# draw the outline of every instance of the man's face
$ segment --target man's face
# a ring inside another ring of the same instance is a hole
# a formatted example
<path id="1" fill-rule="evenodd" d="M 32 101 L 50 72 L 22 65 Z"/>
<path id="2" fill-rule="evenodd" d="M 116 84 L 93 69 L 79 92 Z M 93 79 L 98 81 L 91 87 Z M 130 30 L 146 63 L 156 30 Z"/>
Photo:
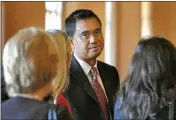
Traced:
<path id="1" fill-rule="evenodd" d="M 95 59 L 99 56 L 103 49 L 104 45 L 104 39 L 102 33 L 101 27 L 97 19 L 95 18 L 89 18 L 85 19 L 79 20 L 76 22 L 76 27 L 75 32 L 73 38 L 74 51 L 77 56 L 81 59 L 84 60 L 88 60 Z"/>

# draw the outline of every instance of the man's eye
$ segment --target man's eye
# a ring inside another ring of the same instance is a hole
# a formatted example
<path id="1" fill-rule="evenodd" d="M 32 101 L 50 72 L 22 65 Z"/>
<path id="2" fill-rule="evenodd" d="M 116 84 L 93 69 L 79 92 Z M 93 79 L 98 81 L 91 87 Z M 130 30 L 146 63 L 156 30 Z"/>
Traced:
<path id="1" fill-rule="evenodd" d="M 95 31 L 94 34 L 96 36 L 100 34 L 102 32 L 100 31 Z"/>
<path id="2" fill-rule="evenodd" d="M 80 36 L 86 37 L 89 36 L 89 33 L 84 33 Z"/>

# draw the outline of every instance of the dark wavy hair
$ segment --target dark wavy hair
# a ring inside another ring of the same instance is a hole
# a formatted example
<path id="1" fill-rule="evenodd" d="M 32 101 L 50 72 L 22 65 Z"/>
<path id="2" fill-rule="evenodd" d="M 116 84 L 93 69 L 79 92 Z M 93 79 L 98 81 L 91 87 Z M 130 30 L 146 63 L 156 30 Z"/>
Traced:
<path id="1" fill-rule="evenodd" d="M 168 105 L 168 104 L 176 94 L 175 95 L 176 77 L 176 50 L 174 45 L 168 40 L 164 38 L 155 36 L 156 37 L 151 37 L 143 38 L 138 42 L 134 55 L 133 55 L 131 63 L 129 67 L 128 74 L 124 82 L 123 83 L 119 93 L 121 97 L 120 110 L 125 118 L 126 119 L 145 119 L 150 118 L 155 119 L 157 111 L 158 112 L 163 107 Z"/>

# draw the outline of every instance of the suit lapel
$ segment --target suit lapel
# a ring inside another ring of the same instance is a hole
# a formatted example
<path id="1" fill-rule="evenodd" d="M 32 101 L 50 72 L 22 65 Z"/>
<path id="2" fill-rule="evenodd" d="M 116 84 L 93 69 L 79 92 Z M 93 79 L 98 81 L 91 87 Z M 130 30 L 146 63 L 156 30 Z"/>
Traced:
<path id="1" fill-rule="evenodd" d="M 98 101 L 98 97 L 97 99 L 96 94 L 91 85 L 87 77 L 81 67 L 78 62 L 75 58 L 73 54 L 72 56 L 72 60 L 70 72 L 71 72 L 71 76 L 75 78 L 75 79 L 83 90 L 94 100 L 98 103 L 99 103 Z"/>

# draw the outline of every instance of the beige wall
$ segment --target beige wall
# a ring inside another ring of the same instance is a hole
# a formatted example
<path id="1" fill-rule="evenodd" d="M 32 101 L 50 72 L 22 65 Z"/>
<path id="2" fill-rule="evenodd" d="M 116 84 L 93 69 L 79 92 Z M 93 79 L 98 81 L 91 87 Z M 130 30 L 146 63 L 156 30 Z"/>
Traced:
<path id="1" fill-rule="evenodd" d="M 3 2 L 4 6 L 4 11 L 3 9 L 4 17 L 4 30 L 3 28 L 4 33 L 3 36 L 4 34 L 3 40 L 4 42 L 8 40 L 9 38 L 10 37 L 18 31 L 19 29 L 31 26 L 36 26 L 40 27 L 44 29 L 45 27 L 45 2 Z"/>
<path id="2" fill-rule="evenodd" d="M 141 34 L 141 2 L 112 2 L 117 5 L 117 13 L 119 14 L 114 15 L 117 19 L 118 23 L 117 24 L 117 33 L 118 37 L 116 47 L 117 45 L 117 51 L 111 51 L 117 53 L 117 60 L 118 65 L 116 66 L 120 74 L 121 82 L 123 81 L 127 73 L 128 66 L 137 43 L 140 38 Z M 31 26 L 31 25 L 40 27 L 45 28 L 45 2 L 1 2 L 6 4 L 4 4 L 4 11 L 1 12 L 5 14 L 1 20 L 4 20 L 4 30 L 1 25 L 3 32 L 2 37 L 2 41 L 5 41 L 11 36 L 18 30 L 22 28 Z M 176 14 L 176 2 L 152 2 L 151 13 L 151 23 L 152 27 L 153 35 L 160 35 L 165 37 L 169 39 L 176 45 L 176 17 L 175 12 Z M 64 8 L 63 13 L 63 20 L 73 11 L 80 8 L 87 8 L 92 10 L 99 16 L 102 21 L 103 25 L 103 34 L 105 34 L 105 2 L 64 2 L 63 7 Z M 99 59 L 104 61 L 104 50 Z"/>
<path id="3" fill-rule="evenodd" d="M 160 35 L 165 37 L 170 40 L 176 45 L 176 2 L 152 2 L 152 15 L 153 21 L 152 23 L 153 35 Z"/>
<path id="4" fill-rule="evenodd" d="M 140 13 L 141 15 L 140 8 L 141 10 L 140 3 L 141 2 L 119 2 L 118 5 L 118 14 L 119 12 L 118 19 L 119 21 L 117 26 L 118 30 L 118 41 L 117 45 L 119 54 L 118 57 L 118 66 L 117 66 L 120 76 L 121 83 L 123 81 L 126 75 L 128 70 L 128 66 L 132 56 L 134 52 L 134 49 L 137 43 L 140 38 L 141 34 L 141 20 Z"/>

